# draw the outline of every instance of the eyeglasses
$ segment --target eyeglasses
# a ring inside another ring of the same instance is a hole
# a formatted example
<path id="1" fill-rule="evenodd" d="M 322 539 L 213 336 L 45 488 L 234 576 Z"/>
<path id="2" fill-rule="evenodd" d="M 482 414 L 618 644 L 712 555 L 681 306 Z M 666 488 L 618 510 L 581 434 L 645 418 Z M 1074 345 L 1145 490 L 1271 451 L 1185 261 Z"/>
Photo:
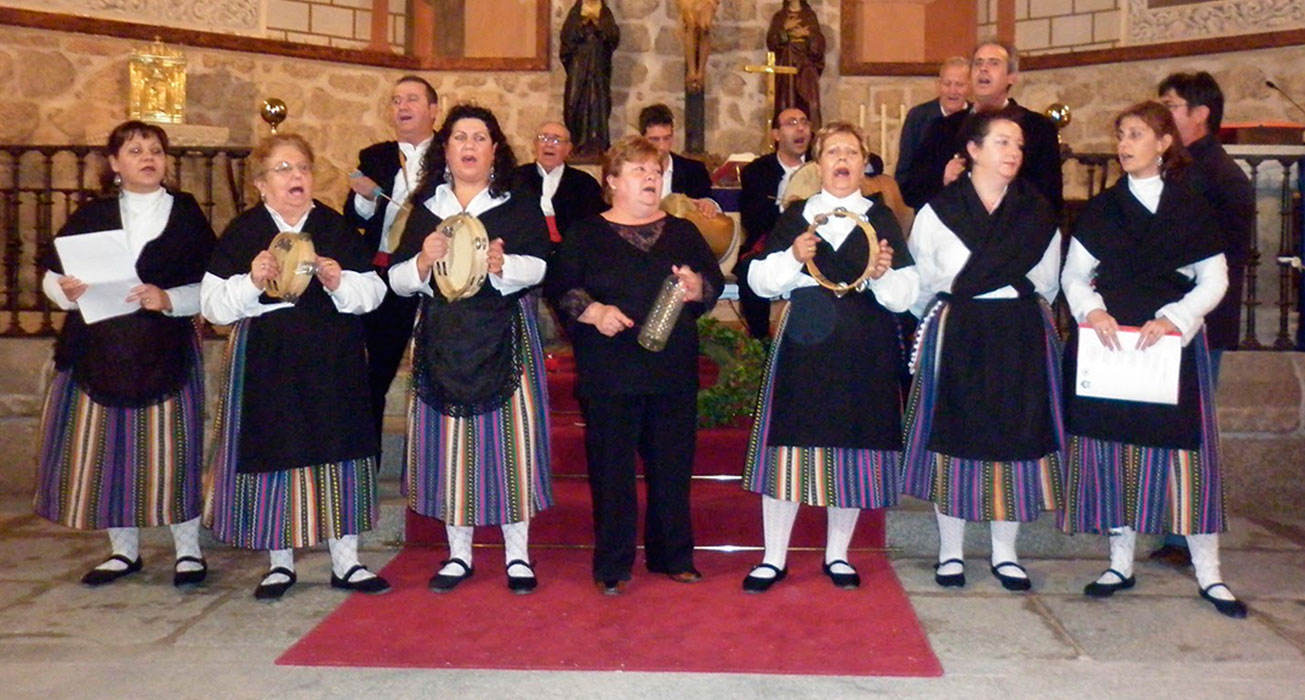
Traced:
<path id="1" fill-rule="evenodd" d="M 810 120 L 806 118 L 789 118 L 789 119 L 780 121 L 779 123 L 781 127 L 786 126 L 792 127 L 805 126 L 810 126 Z"/>
<path id="2" fill-rule="evenodd" d="M 1173 111 L 1189 106 L 1187 102 L 1180 100 L 1162 100 L 1162 103 L 1168 110 Z"/>
<path id="3" fill-rule="evenodd" d="M 568 142 L 570 139 L 565 137 L 543 133 L 535 135 L 535 140 L 543 144 L 553 145 L 557 145 Z"/>
<path id="4" fill-rule="evenodd" d="M 270 168 L 270 171 L 279 175 L 286 175 L 296 170 L 301 174 L 306 175 L 310 175 L 313 169 L 313 165 L 307 162 L 303 162 L 296 164 L 292 164 L 286 161 L 281 161 Z"/>

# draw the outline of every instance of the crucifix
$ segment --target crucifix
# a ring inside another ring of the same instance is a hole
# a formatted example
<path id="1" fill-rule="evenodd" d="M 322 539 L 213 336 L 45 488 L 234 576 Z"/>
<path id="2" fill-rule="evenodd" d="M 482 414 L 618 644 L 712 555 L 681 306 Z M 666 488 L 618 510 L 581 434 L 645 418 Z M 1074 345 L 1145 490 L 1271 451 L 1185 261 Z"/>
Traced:
<path id="1" fill-rule="evenodd" d="M 743 70 L 748 73 L 762 73 L 766 75 L 767 81 L 767 103 L 770 108 L 770 112 L 763 127 L 763 140 L 766 144 L 767 150 L 772 147 L 768 137 L 775 112 L 776 104 L 776 76 L 780 74 L 789 75 L 795 75 L 798 71 L 795 67 L 779 65 L 775 63 L 775 53 L 767 50 L 766 57 L 766 63 L 762 65 L 743 65 Z"/>

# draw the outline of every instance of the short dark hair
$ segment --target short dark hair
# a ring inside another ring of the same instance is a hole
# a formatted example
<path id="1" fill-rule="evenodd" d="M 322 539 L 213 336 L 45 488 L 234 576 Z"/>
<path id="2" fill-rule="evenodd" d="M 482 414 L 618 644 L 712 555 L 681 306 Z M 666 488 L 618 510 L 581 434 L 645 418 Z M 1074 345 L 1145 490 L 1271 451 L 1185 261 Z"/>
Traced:
<path id="1" fill-rule="evenodd" d="M 802 112 L 804 118 L 809 118 L 805 111 L 798 107 L 789 106 L 777 111 L 774 114 L 771 121 L 771 129 L 780 129 L 780 115 L 785 111 L 792 109 Z"/>
<path id="2" fill-rule="evenodd" d="M 674 126 L 674 117 L 672 112 L 668 106 L 664 104 L 658 103 L 646 107 L 641 110 L 638 119 L 639 134 L 646 134 L 647 129 L 651 126 L 658 125 L 672 127 Z"/>
<path id="3" fill-rule="evenodd" d="M 425 90 L 429 104 L 438 104 L 438 94 L 434 87 L 425 79 L 415 75 L 409 74 L 403 76 L 396 80 L 395 85 L 406 83 L 415 83 L 421 85 Z"/>
<path id="4" fill-rule="evenodd" d="M 1022 114 L 1021 110 L 1007 106 L 1000 109 L 976 111 L 966 117 L 962 123 L 958 139 L 960 154 L 965 161 L 967 169 L 973 167 L 972 158 L 968 151 L 967 145 L 971 143 L 981 146 L 985 137 L 990 133 L 993 122 L 1000 121 L 1010 121 L 1022 127 L 1021 118 Z"/>
<path id="5" fill-rule="evenodd" d="M 138 120 L 129 120 L 118 125 L 111 131 L 108 137 L 105 150 L 106 161 L 104 170 L 101 174 L 100 181 L 102 193 L 113 193 L 118 187 L 115 183 L 115 174 L 107 162 L 107 156 L 116 156 L 123 146 L 134 137 L 139 137 L 143 139 L 154 138 L 159 141 L 165 153 L 164 162 L 165 171 L 168 164 L 166 154 L 169 147 L 169 141 L 166 131 L 158 125 L 146 123 Z"/>
<path id="6" fill-rule="evenodd" d="M 1197 72 L 1182 72 L 1169 75 L 1159 84 L 1157 95 L 1163 97 L 1167 92 L 1172 91 L 1185 101 L 1189 108 L 1204 106 L 1208 108 L 1209 112 L 1207 127 L 1210 132 L 1217 132 L 1221 125 L 1224 107 L 1224 96 L 1218 84 L 1210 73 L 1203 71 Z"/>

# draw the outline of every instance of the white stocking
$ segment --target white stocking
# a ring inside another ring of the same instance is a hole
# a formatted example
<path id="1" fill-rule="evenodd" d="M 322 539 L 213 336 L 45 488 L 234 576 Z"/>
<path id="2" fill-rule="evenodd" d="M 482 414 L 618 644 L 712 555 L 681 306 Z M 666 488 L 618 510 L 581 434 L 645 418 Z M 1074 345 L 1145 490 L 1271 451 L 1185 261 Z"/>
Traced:
<path id="1" fill-rule="evenodd" d="M 943 562 L 952 559 L 963 559 L 964 532 L 966 523 L 964 519 L 954 517 L 943 514 L 935 505 L 936 518 L 938 523 L 940 543 L 938 561 Z M 937 573 L 944 576 L 960 574 L 965 570 L 962 564 L 950 563 L 937 568 Z"/>
<path id="2" fill-rule="evenodd" d="M 446 535 L 449 545 L 450 559 L 461 559 L 468 567 L 472 567 L 472 543 L 474 531 L 474 526 L 460 526 L 446 525 Z M 463 576 L 467 571 L 456 564 L 450 563 L 441 568 L 438 573 L 451 576 Z"/>
<path id="3" fill-rule="evenodd" d="M 283 568 L 293 572 L 295 570 L 293 549 L 287 548 L 288 549 L 272 550 L 269 551 L 270 564 L 270 569 L 279 568 Z M 264 578 L 262 582 L 267 584 L 288 583 L 290 578 L 278 572 Z"/>
<path id="4" fill-rule="evenodd" d="M 505 547 L 505 562 L 511 562 L 517 560 L 529 563 L 528 545 L 529 529 L 529 520 L 512 523 L 506 523 L 501 526 Z M 529 568 L 517 564 L 506 570 L 509 577 L 529 578 L 535 576 Z"/>
<path id="5" fill-rule="evenodd" d="M 781 570 L 785 568 L 790 538 L 793 526 L 799 507 L 797 502 L 779 500 L 762 494 L 763 527 L 765 550 L 763 562 Z M 759 578 L 772 578 L 776 573 L 767 568 L 753 570 L 749 575 Z"/>
<path id="6" fill-rule="evenodd" d="M 850 544 L 860 512 L 858 508 L 831 507 L 827 507 L 827 539 L 825 557 L 826 564 L 839 560 L 847 561 Z M 831 568 L 832 573 L 841 574 L 852 574 L 856 571 L 849 566 L 841 564 Z"/>
<path id="7" fill-rule="evenodd" d="M 121 555 L 134 562 L 139 557 L 139 529 L 134 527 L 124 527 L 120 528 L 108 528 L 107 532 L 111 543 L 112 554 Z M 116 559 L 109 559 L 95 568 L 110 571 L 118 571 L 126 569 L 127 565 Z"/>
<path id="8" fill-rule="evenodd" d="M 332 570 L 336 577 L 343 578 L 349 570 L 360 563 L 357 556 L 358 544 L 358 535 L 352 534 L 336 538 L 328 539 L 328 546 L 330 551 L 332 563 Z M 376 577 L 373 573 L 364 569 L 358 569 L 346 581 L 351 582 L 358 582 Z"/>
<path id="9" fill-rule="evenodd" d="M 1192 561 L 1198 583 L 1203 590 L 1214 584 L 1222 582 L 1220 567 L 1218 534 L 1187 535 L 1187 543 L 1191 553 Z M 1226 586 L 1220 586 L 1209 591 L 1209 596 L 1223 600 L 1235 600 L 1236 598 Z"/>
<path id="10" fill-rule="evenodd" d="M 173 537 L 176 557 L 189 556 L 201 559 L 202 553 L 198 542 L 199 528 L 199 516 L 184 522 L 170 525 L 170 530 Z M 176 570 L 181 572 L 192 571 L 197 571 L 203 568 L 199 563 L 189 561 L 176 564 Z"/>
<path id="11" fill-rule="evenodd" d="M 990 525 L 991 533 L 992 553 L 991 562 L 994 566 L 1000 563 L 1009 562 L 1018 563 L 1018 556 L 1016 550 L 1016 544 L 1020 523 L 1016 521 L 991 521 Z M 1002 569 L 1002 574 L 1012 578 L 1026 578 L 1024 572 L 1014 567 L 1006 567 Z"/>
<path id="12" fill-rule="evenodd" d="M 1117 584 L 1131 576 L 1133 571 L 1136 533 L 1131 527 L 1126 526 L 1118 528 L 1111 528 L 1109 536 L 1110 567 L 1124 576 L 1122 580 L 1113 573 L 1105 572 L 1097 579 L 1097 583 L 1106 584 Z"/>

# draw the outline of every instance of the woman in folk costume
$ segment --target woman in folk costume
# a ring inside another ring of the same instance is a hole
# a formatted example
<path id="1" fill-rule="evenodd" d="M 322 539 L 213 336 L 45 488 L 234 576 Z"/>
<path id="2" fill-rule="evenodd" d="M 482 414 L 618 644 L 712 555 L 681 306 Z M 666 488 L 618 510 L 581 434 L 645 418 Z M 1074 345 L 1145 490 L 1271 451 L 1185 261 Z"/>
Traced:
<path id="1" fill-rule="evenodd" d="M 198 544 L 201 497 L 203 374 L 198 333 L 192 317 L 199 311 L 199 283 L 215 240 L 211 228 L 194 198 L 188 193 L 164 189 L 168 138 L 160 127 L 132 120 L 116 127 L 108 138 L 105 192 L 118 191 L 80 207 L 57 234 L 59 238 L 122 228 L 142 283 L 129 291 L 125 300 L 140 307 L 128 314 L 87 324 L 77 303 L 89 286 L 68 274 L 52 247 L 42 285 L 47 298 L 69 313 L 55 345 L 55 373 L 43 411 L 35 512 L 55 522 L 78 529 L 108 529 L 113 554 L 81 579 L 87 586 L 103 585 L 140 570 L 139 528 L 170 525 L 176 550 L 173 581 L 178 587 L 202 582 L 208 570 Z"/>
<path id="2" fill-rule="evenodd" d="M 848 560 L 848 549 L 860 510 L 891 506 L 897 502 L 901 461 L 901 390 L 898 376 L 903 358 L 896 314 L 912 307 L 920 284 L 894 214 L 880 201 L 863 198 L 860 188 L 867 153 L 861 132 L 846 122 L 833 122 L 816 134 L 822 191 L 788 208 L 766 240 L 766 251 L 750 266 L 748 281 L 761 297 L 791 297 L 781 323 L 760 395 L 743 478 L 744 488 L 761 494 L 765 544 L 764 560 L 742 581 L 745 592 L 764 592 L 787 575 L 786 559 L 790 534 L 800 503 L 826 508 L 828 525 L 823 571 L 838 588 L 858 588 L 860 577 Z M 811 260 L 827 279 L 842 284 L 854 283 L 870 267 L 868 279 L 842 295 L 820 285 L 804 266 Z M 856 217 L 864 217 L 873 228 L 880 249 L 874 259 Z M 813 233 L 806 230 L 819 216 L 829 216 Z M 833 215 L 840 207 L 852 216 Z"/>
<path id="3" fill-rule="evenodd" d="M 409 410 L 404 482 L 409 508 L 445 522 L 450 553 L 429 583 L 436 592 L 448 592 L 473 574 L 472 537 L 476 525 L 501 525 L 505 544 L 507 585 L 515 593 L 530 593 L 538 584 L 528 553 L 528 530 L 530 518 L 552 504 L 546 391 L 540 335 L 526 293 L 543 280 L 550 246 L 547 227 L 536 198 L 512 191 L 515 156 L 491 110 L 462 103 L 449 111 L 423 162 L 424 179 L 410 200 L 415 205 L 390 271 L 391 288 L 401 296 L 422 295 L 413 356 L 414 391 Z M 433 288 L 432 269 L 449 251 L 449 237 L 437 230 L 441 221 L 464 212 L 478 218 L 489 236 L 488 279 L 473 296 L 451 302 Z"/>
<path id="4" fill-rule="evenodd" d="M 1022 161 L 1023 134 L 1014 113 L 1001 110 L 973 114 L 960 131 L 968 171 L 919 211 L 908 243 L 922 284 L 915 311 L 922 318 L 913 359 L 915 376 L 906 412 L 905 493 L 934 502 L 941 540 L 935 582 L 944 587 L 964 586 L 963 538 L 966 521 L 989 521 L 991 533 L 991 572 L 1008 591 L 1028 590 L 1032 585 L 1016 554 L 1019 523 L 1036 519 L 1042 510 L 1057 508 L 1063 483 L 1063 427 L 1060 404 L 1059 342 L 1048 305 L 1057 295 L 1061 239 L 1053 210 L 1043 197 L 1017 177 Z"/>
<path id="5" fill-rule="evenodd" d="M 215 536 L 237 547 L 270 550 L 270 569 L 255 590 L 256 599 L 279 599 L 296 581 L 293 550 L 327 540 L 331 556 L 331 587 L 380 594 L 390 585 L 357 561 L 358 534 L 372 528 L 377 516 L 376 477 L 378 442 L 371 423 L 361 315 L 378 307 L 385 286 L 373 270 L 362 240 L 340 214 L 312 198 L 314 153 L 302 136 L 282 133 L 265 138 L 249 156 L 250 170 L 263 202 L 233 219 L 220 239 L 202 284 L 203 315 L 213 324 L 235 324 L 228 339 L 224 375 L 226 386 L 219 411 L 210 517 Z M 280 265 L 267 247 L 281 231 L 309 235 L 316 253 L 316 270 L 303 293 L 293 302 L 267 294 L 269 281 L 282 279 Z"/>
<path id="6" fill-rule="evenodd" d="M 1072 315 L 1108 348 L 1121 351 L 1120 325 L 1140 327 L 1137 348 L 1145 350 L 1166 334 L 1181 334 L 1183 344 L 1177 405 L 1078 397 L 1074 385 L 1077 342 L 1067 351 L 1068 405 L 1067 412 L 1069 480 L 1061 526 L 1067 531 L 1109 534 L 1110 567 L 1083 591 L 1090 597 L 1104 598 L 1134 586 L 1133 561 L 1136 533 L 1186 535 L 1201 595 L 1221 613 L 1236 618 L 1246 617 L 1247 609 L 1221 580 L 1217 535 L 1226 529 L 1211 367 L 1202 320 L 1221 300 L 1227 288 L 1227 268 L 1215 216 L 1183 176 L 1190 161 L 1168 108 L 1156 102 L 1145 102 L 1126 109 L 1115 121 L 1119 159 L 1126 176 L 1091 200 L 1078 218 L 1062 278 Z"/>
<path id="7" fill-rule="evenodd" d="M 602 180 L 612 208 L 572 225 L 551 266 L 547 293 L 568 325 L 575 349 L 577 376 L 576 392 L 585 416 L 585 452 L 592 499 L 595 537 L 593 576 L 597 590 L 606 595 L 621 595 L 628 587 L 637 552 L 638 500 L 636 486 L 636 454 L 643 459 L 647 490 L 644 536 L 646 569 L 680 583 L 696 583 L 702 576 L 694 566 L 690 495 L 696 437 L 699 345 L 696 319 L 711 309 L 725 284 L 711 249 L 691 222 L 660 210 L 663 170 L 656 147 L 643 137 L 630 136 L 614 144 L 603 157 Z M 673 274 L 685 302 L 660 351 L 650 352 L 638 339 L 660 295 Z"/>

